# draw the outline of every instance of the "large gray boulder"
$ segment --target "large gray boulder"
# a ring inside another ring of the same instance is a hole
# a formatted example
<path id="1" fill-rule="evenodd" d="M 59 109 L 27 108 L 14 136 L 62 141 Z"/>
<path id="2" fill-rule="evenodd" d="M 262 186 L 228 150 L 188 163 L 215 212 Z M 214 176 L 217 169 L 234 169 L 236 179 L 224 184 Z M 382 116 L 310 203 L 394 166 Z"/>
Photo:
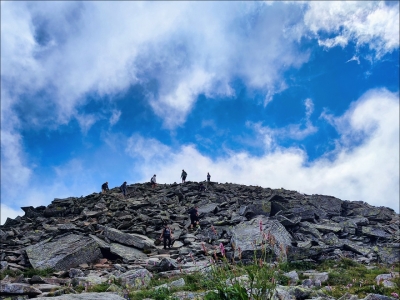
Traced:
<path id="1" fill-rule="evenodd" d="M 116 243 L 111 243 L 110 246 L 110 252 L 113 254 L 120 256 L 126 263 L 133 262 L 139 259 L 147 259 L 147 255 L 140 250 L 130 247 L 126 246 Z"/>
<path id="2" fill-rule="evenodd" d="M 43 292 L 33 287 L 28 284 L 20 283 L 1 283 L 0 288 L 0 295 L 16 296 L 21 295 L 27 295 L 31 297 L 32 296 L 33 297 L 41 294 Z"/>
<path id="3" fill-rule="evenodd" d="M 117 278 L 120 279 L 122 284 L 128 286 L 135 288 L 143 288 L 147 286 L 150 282 L 152 275 L 147 269 L 142 268 L 140 269 L 131 270 L 125 273 L 122 274 Z"/>
<path id="4" fill-rule="evenodd" d="M 236 249 L 234 256 L 236 259 L 240 257 L 243 259 L 252 259 L 256 251 L 257 256 L 261 255 L 263 247 L 270 250 L 273 259 L 278 257 L 284 261 L 287 259 L 286 248 L 291 245 L 291 237 L 290 235 L 282 224 L 276 220 L 271 220 L 265 216 L 258 216 L 250 221 L 241 223 L 232 228 L 232 233 L 231 244 Z M 262 224 L 262 231 L 260 231 L 260 220 Z"/>
<path id="5" fill-rule="evenodd" d="M 390 221 L 396 215 L 393 209 L 385 207 L 375 207 L 361 201 L 344 201 L 342 208 L 342 216 L 362 216 L 366 218 L 371 221 L 376 221 L 381 222 Z"/>
<path id="6" fill-rule="evenodd" d="M 320 195 L 314 195 L 306 197 L 302 199 L 293 199 L 280 195 L 275 195 L 270 199 L 271 203 L 271 216 L 274 216 L 278 214 L 285 216 L 287 218 L 292 219 L 296 217 L 301 217 L 301 221 L 312 221 L 320 219 L 329 219 L 335 216 L 341 216 L 342 205 L 343 201 L 335 197 Z"/>
<path id="7" fill-rule="evenodd" d="M 46 240 L 37 244 L 29 246 L 25 250 L 31 264 L 36 269 L 40 269 L 51 268 L 59 271 L 64 270 L 68 270 L 81 264 L 86 263 L 88 264 L 94 262 L 100 258 L 102 258 L 102 255 L 98 245 L 92 238 L 73 234 L 64 236 L 56 240 Z"/>
<path id="8" fill-rule="evenodd" d="M 103 293 L 92 293 L 72 294 L 68 294 L 55 297 L 50 297 L 52 298 L 51 299 L 58 300 L 123 300 L 125 299 L 116 294 L 112 293 L 105 292 Z M 38 297 L 37 300 L 49 300 L 50 298 L 46 297 Z"/>
<path id="9" fill-rule="evenodd" d="M 104 230 L 104 234 L 109 240 L 114 241 L 118 243 L 123 244 L 128 246 L 132 246 L 139 249 L 144 250 L 150 250 L 154 248 L 154 240 L 151 239 L 146 236 L 137 234 L 129 233 L 125 233 L 119 230 L 112 228 L 100 225 L 98 225 L 99 229 Z"/>
<path id="10" fill-rule="evenodd" d="M 400 243 L 386 243 L 388 244 L 383 244 L 378 247 L 378 246 L 374 247 L 373 249 L 377 252 L 379 259 L 379 261 L 387 264 L 391 264 L 398 263 L 400 260 Z"/>

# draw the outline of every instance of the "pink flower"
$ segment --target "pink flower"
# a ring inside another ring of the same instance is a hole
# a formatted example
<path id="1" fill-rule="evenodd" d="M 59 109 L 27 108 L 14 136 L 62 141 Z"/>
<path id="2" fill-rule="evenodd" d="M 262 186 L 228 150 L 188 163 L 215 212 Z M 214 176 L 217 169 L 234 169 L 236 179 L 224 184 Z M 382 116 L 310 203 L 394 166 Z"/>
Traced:
<path id="1" fill-rule="evenodd" d="M 260 232 L 264 231 L 263 230 L 263 227 L 262 220 L 259 220 L 259 224 Z"/>
<path id="2" fill-rule="evenodd" d="M 225 255 L 225 249 L 222 243 L 221 242 L 219 246 L 220 248 L 221 253 L 224 257 Z"/>
<path id="3" fill-rule="evenodd" d="M 390 294 L 395 298 L 399 298 L 399 295 L 397 293 L 394 292 Z"/>
<path id="4" fill-rule="evenodd" d="M 195 265 L 196 265 L 196 261 L 195 261 L 193 256 L 192 253 L 189 253 L 190 257 L 191 257 L 194 264 Z"/>
<path id="5" fill-rule="evenodd" d="M 204 242 L 201 243 L 202 248 L 205 253 L 206 255 L 207 253 L 207 252 Z"/>

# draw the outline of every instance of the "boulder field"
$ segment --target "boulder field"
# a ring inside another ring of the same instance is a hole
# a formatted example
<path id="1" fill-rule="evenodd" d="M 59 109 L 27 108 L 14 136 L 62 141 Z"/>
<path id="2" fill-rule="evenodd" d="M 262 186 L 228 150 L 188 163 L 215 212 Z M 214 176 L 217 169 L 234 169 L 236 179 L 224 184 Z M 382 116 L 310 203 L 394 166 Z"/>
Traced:
<path id="1" fill-rule="evenodd" d="M 54 286 L 63 286 L 64 291 L 57 294 L 69 293 L 71 280 L 92 284 L 107 282 L 112 276 L 133 287 L 145 286 L 154 273 L 166 277 L 184 271 L 188 273 L 208 269 L 211 256 L 221 256 L 221 250 L 229 260 L 249 261 L 266 246 L 272 260 L 293 261 L 320 261 L 345 257 L 364 264 L 375 263 L 393 264 L 400 262 L 399 215 L 388 207 L 375 207 L 361 201 L 349 201 L 323 195 L 308 195 L 284 189 L 274 189 L 228 183 L 208 182 L 206 191 L 199 192 L 199 182 L 188 182 L 184 184 L 159 184 L 153 190 L 149 183 L 128 185 L 128 197 L 123 197 L 118 188 L 111 189 L 107 194 L 95 193 L 82 197 L 56 198 L 48 206 L 22 207 L 26 215 L 12 219 L 8 218 L 0 228 L 0 240 L 1 244 L 0 263 L 1 270 L 51 269 L 60 277 L 46 280 L 31 278 L 29 282 L 2 282 L 0 295 L 24 295 L 30 298 L 49 296 L 50 290 L 54 291 Z M 164 221 L 169 223 L 173 231 L 173 248 L 165 250 L 156 241 L 161 233 Z M 198 206 L 200 228 L 189 230 L 190 223 L 188 209 Z M 119 299 L 117 295 L 111 294 L 107 299 Z"/>

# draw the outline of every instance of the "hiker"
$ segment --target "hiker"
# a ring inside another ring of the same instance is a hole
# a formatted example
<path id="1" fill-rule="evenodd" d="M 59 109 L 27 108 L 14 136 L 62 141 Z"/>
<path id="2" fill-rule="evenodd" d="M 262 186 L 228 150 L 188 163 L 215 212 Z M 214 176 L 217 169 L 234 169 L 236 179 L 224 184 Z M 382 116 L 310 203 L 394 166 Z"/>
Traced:
<path id="1" fill-rule="evenodd" d="M 199 191 L 201 192 L 206 191 L 206 189 L 203 183 L 201 182 L 199 186 Z"/>
<path id="2" fill-rule="evenodd" d="M 190 229 L 193 229 L 193 225 L 199 226 L 198 212 L 198 208 L 197 206 L 195 207 L 190 210 L 189 209 L 190 218 L 191 222 Z"/>
<path id="3" fill-rule="evenodd" d="M 207 181 L 209 184 L 211 176 L 208 172 L 207 174 Z"/>
<path id="4" fill-rule="evenodd" d="M 167 223 L 165 223 L 160 238 L 161 240 L 163 237 L 164 249 L 166 249 L 167 243 L 167 239 L 168 241 L 168 248 L 171 248 L 171 240 L 173 236 L 172 235 L 172 231 L 170 227 L 169 227 Z"/>
<path id="5" fill-rule="evenodd" d="M 182 183 L 186 183 L 185 182 L 187 176 L 187 173 L 183 170 L 182 171 L 181 177 L 182 179 Z"/>
<path id="6" fill-rule="evenodd" d="M 107 193 L 105 192 L 109 191 L 108 182 L 106 182 L 101 186 L 102 190 L 102 193 Z"/>
<path id="7" fill-rule="evenodd" d="M 156 186 L 156 174 L 154 174 L 154 175 L 151 179 L 152 188 L 155 188 Z"/>
<path id="8" fill-rule="evenodd" d="M 120 187 L 120 191 L 123 193 L 124 197 L 126 197 L 127 191 L 127 182 L 125 181 Z"/>

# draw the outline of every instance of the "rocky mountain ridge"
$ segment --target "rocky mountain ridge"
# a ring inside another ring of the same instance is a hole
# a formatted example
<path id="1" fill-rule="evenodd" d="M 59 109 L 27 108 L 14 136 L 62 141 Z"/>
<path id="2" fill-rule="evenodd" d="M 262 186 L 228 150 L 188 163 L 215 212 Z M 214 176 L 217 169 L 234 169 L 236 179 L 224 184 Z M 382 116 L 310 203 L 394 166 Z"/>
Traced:
<path id="1" fill-rule="evenodd" d="M 399 217 L 391 208 L 375 207 L 361 201 L 350 201 L 322 195 L 306 195 L 293 191 L 227 183 L 208 183 L 206 191 L 200 192 L 198 182 L 187 182 L 183 184 L 160 184 L 154 189 L 147 183 L 129 185 L 127 198 L 123 197 L 118 188 L 113 188 L 107 194 L 94 193 L 84 197 L 71 197 L 63 199 L 55 199 L 48 206 L 32 207 L 21 207 L 26 215 L 8 220 L 0 228 L 1 255 L 0 260 L 2 270 L 46 269 L 50 268 L 59 273 L 59 281 L 67 280 L 61 277 L 79 278 L 88 281 L 90 270 L 101 273 L 95 280 L 100 282 L 109 280 L 110 274 L 134 286 L 146 285 L 154 272 L 166 277 L 184 271 L 189 273 L 209 268 L 211 256 L 222 256 L 221 251 L 230 260 L 251 261 L 255 253 L 263 247 L 263 236 L 273 237 L 274 243 L 267 245 L 273 259 L 292 261 L 319 261 L 347 257 L 365 264 L 376 262 L 391 264 L 400 262 Z M 160 235 L 164 221 L 172 227 L 175 241 L 172 249 L 165 250 L 155 242 Z M 188 211 L 193 206 L 199 206 L 200 228 L 192 232 L 188 228 L 190 222 Z M 30 297 L 43 296 L 47 292 L 38 290 L 20 293 Z M 1 294 L 13 294 L 3 284 Z"/>

